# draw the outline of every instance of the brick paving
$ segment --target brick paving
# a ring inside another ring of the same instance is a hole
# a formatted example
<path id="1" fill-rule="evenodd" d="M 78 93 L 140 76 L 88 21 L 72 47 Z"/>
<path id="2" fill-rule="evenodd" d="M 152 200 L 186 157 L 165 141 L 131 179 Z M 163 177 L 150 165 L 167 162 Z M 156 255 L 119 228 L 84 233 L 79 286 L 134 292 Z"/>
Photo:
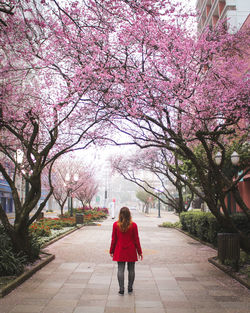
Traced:
<path id="1" fill-rule="evenodd" d="M 216 251 L 199 243 L 174 229 L 158 228 L 158 224 L 164 221 L 177 221 L 177 217 L 171 213 L 164 212 L 161 218 L 157 218 L 157 212 L 151 212 L 148 216 L 132 211 L 134 221 L 138 224 L 142 247 L 144 254 L 144 260 L 136 263 L 136 276 L 133 295 L 118 295 L 117 270 L 116 264 L 112 262 L 108 253 L 113 220 L 109 218 L 99 226 L 88 226 L 81 229 L 49 246 L 46 251 L 56 255 L 56 259 L 38 272 L 23 284 L 0 301 L 0 313 L 136 313 L 250 313 L 250 291 L 208 262 L 208 258 L 216 255 Z"/>

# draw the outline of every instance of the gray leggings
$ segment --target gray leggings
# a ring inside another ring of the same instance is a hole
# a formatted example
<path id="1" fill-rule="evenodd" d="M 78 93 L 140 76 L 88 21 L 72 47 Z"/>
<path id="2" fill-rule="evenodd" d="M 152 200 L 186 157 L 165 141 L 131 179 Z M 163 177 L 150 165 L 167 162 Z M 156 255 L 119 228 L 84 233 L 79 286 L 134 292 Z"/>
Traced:
<path id="1" fill-rule="evenodd" d="M 134 281 L 135 275 L 135 262 L 127 262 L 128 275 L 128 289 L 132 289 Z M 117 275 L 120 289 L 120 291 L 124 291 L 124 278 L 125 264 L 126 262 L 117 262 L 118 264 L 118 271 Z"/>

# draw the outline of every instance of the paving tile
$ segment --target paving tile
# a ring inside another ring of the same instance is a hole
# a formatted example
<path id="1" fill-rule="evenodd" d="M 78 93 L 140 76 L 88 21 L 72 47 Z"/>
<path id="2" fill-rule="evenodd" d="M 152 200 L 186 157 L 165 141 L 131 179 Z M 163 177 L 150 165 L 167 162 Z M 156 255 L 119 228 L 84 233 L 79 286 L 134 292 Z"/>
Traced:
<path id="1" fill-rule="evenodd" d="M 58 269 L 61 270 L 61 269 L 66 270 L 75 270 L 79 265 L 79 263 L 70 262 L 68 263 L 62 263 L 59 267 Z"/>
<path id="2" fill-rule="evenodd" d="M 92 306 L 94 307 L 88 306 L 79 306 L 72 312 L 75 313 L 104 313 L 105 308 L 103 307 L 96 307 Z"/>
<path id="3" fill-rule="evenodd" d="M 144 294 L 136 294 L 135 297 L 137 301 L 142 301 L 146 299 L 148 301 L 161 301 L 161 298 L 159 294 L 146 294 L 145 296 L 145 292 Z"/>
<path id="4" fill-rule="evenodd" d="M 82 293 L 84 289 L 85 288 L 79 288 L 69 287 L 64 285 L 60 290 L 59 292 L 61 293 L 70 294 L 82 294 Z"/>
<path id="5" fill-rule="evenodd" d="M 68 280 L 89 280 L 93 274 L 93 272 L 77 272 L 75 271 L 69 275 L 67 279 Z"/>
<path id="6" fill-rule="evenodd" d="M 140 300 L 135 300 L 135 304 L 136 308 L 163 308 L 163 305 L 161 301 L 152 301 L 144 300 L 138 301 Z"/>
<path id="7" fill-rule="evenodd" d="M 136 313 L 163 313 L 167 312 L 168 313 L 164 308 L 149 308 L 141 307 L 137 307 L 136 309 Z M 119 312 L 120 313 L 118 310 L 117 313 Z M 179 311 L 178 313 L 180 313 Z"/>
<path id="8" fill-rule="evenodd" d="M 179 301 L 167 301 L 163 300 L 162 302 L 164 307 L 168 309 L 167 310 L 171 309 L 175 309 L 180 311 L 180 312 L 184 309 L 191 309 L 193 310 L 192 304 L 188 301 L 181 300 Z"/>
<path id="9" fill-rule="evenodd" d="M 178 308 L 167 308 L 166 311 L 168 313 L 197 313 L 195 309 L 191 308 L 181 308 L 181 310 Z"/>
<path id="10" fill-rule="evenodd" d="M 79 300 L 81 296 L 82 293 L 62 293 L 60 292 L 56 294 L 53 299 L 56 300 Z"/>
<path id="11" fill-rule="evenodd" d="M 1 313 L 8 313 L 12 310 L 10 309 L 13 309 L 13 305 L 7 304 L 1 304 Z"/>
<path id="12" fill-rule="evenodd" d="M 39 313 L 73 313 L 73 312 L 75 308 L 75 305 L 74 307 L 64 306 L 58 306 L 52 305 L 54 306 L 47 306 Z"/>
<path id="13" fill-rule="evenodd" d="M 46 305 L 49 301 L 51 299 L 46 298 L 42 299 L 36 298 L 28 298 L 26 297 L 20 301 L 22 303 L 20 304 L 27 305 L 35 305 L 42 306 Z"/>
<path id="14" fill-rule="evenodd" d="M 67 299 L 58 299 L 54 298 L 46 305 L 49 306 L 55 306 L 59 307 L 57 306 L 64 307 L 75 307 L 77 305 L 78 301 L 79 300 Z"/>
<path id="15" fill-rule="evenodd" d="M 78 306 L 90 306 L 105 307 L 106 303 L 107 300 L 105 299 L 88 299 L 87 297 L 84 299 L 85 298 L 81 298 L 78 302 Z"/>
<path id="16" fill-rule="evenodd" d="M 33 299 L 46 299 L 48 300 L 54 297 L 58 291 L 58 289 L 49 289 L 45 291 L 43 289 L 42 291 L 36 290 L 33 292 L 29 293 L 26 297 L 26 298 Z"/>
<path id="17" fill-rule="evenodd" d="M 64 287 L 72 288 L 85 289 L 87 285 L 87 282 L 89 282 L 85 280 L 81 281 L 71 280 L 66 280 L 68 281 L 64 283 Z"/>
<path id="18" fill-rule="evenodd" d="M 107 295 L 108 291 L 108 289 L 105 290 L 101 288 L 95 289 L 96 288 L 91 288 L 87 285 L 83 292 L 83 295 L 89 295 L 87 294 L 96 295 Z"/>
<path id="19" fill-rule="evenodd" d="M 116 307 L 112 307 L 106 306 L 104 313 L 135 313 L 135 312 L 134 308 L 122 308 L 118 306 Z M 159 311 L 158 313 L 160 313 Z"/>
<path id="20" fill-rule="evenodd" d="M 45 306 L 34 305 L 22 304 L 18 304 L 20 305 L 16 305 L 10 312 L 11 313 L 39 313 L 44 307 Z"/>
<path id="21" fill-rule="evenodd" d="M 205 307 L 204 308 L 200 308 L 196 309 L 196 313 L 226 313 L 225 309 L 223 308 L 215 307 L 217 308 Z"/>
<path id="22" fill-rule="evenodd" d="M 134 301 L 131 300 L 131 301 L 124 300 L 116 298 L 118 299 L 116 300 L 107 300 L 106 305 L 108 307 L 113 307 L 130 308 L 130 309 L 133 308 L 135 306 Z M 125 297 L 123 297 L 118 295 L 118 297 L 123 298 Z"/>

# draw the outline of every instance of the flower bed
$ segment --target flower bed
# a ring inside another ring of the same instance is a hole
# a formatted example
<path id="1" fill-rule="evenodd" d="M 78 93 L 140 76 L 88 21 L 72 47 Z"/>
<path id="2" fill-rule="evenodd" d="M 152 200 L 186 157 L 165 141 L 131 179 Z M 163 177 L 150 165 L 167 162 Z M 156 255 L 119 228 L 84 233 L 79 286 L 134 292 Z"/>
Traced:
<path id="1" fill-rule="evenodd" d="M 108 212 L 109 212 L 107 208 L 102 208 L 98 207 L 94 208 L 88 206 L 84 206 L 80 208 L 78 208 L 73 210 L 73 214 L 75 217 L 75 214 L 83 214 L 84 218 L 84 224 L 89 224 L 93 222 L 99 221 L 104 219 L 107 218 Z M 68 217 L 69 217 L 69 213 L 68 212 L 63 216 Z"/>
<path id="2" fill-rule="evenodd" d="M 30 232 L 34 235 L 40 237 L 49 237 L 54 236 L 55 232 L 53 231 L 58 230 L 62 230 L 69 227 L 74 228 L 76 225 L 75 218 L 44 218 L 36 222 L 34 222 L 30 227 Z"/>

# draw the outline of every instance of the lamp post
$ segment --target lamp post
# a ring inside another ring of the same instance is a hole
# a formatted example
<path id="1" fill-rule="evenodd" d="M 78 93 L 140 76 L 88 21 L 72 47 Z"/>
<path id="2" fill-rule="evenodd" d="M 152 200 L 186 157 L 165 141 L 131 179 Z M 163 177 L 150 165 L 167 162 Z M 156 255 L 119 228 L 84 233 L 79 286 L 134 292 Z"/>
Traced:
<path id="1" fill-rule="evenodd" d="M 159 198 L 158 199 L 158 218 L 161 218 L 160 210 L 161 210 L 160 206 L 161 206 L 160 202 L 160 198 Z M 159 197 L 160 197 L 160 193 L 159 192 Z"/>
<path id="2" fill-rule="evenodd" d="M 235 166 L 237 166 L 239 163 L 240 158 L 238 153 L 235 150 L 231 155 L 231 163 Z M 222 158 L 222 154 L 219 150 L 219 152 L 216 153 L 218 154 L 216 154 L 214 159 L 216 164 L 219 165 L 221 164 Z"/>
<path id="3" fill-rule="evenodd" d="M 157 189 L 154 190 L 158 193 L 158 218 L 161 218 L 161 205 L 160 196 L 163 191 L 162 189 L 159 190 Z"/>
<path id="4" fill-rule="evenodd" d="M 24 153 L 21 149 L 17 149 L 16 154 L 16 160 L 17 164 L 21 165 L 23 162 Z M 27 179 L 25 177 L 25 195 L 24 199 L 27 200 L 27 196 L 29 191 L 29 183 Z M 21 170 L 21 173 L 25 175 L 26 172 L 23 170 Z M 20 190 L 22 193 L 22 183 L 21 186 L 21 190 Z"/>
<path id="5" fill-rule="evenodd" d="M 231 162 L 234 167 L 235 167 L 236 173 L 236 177 L 238 173 L 238 169 L 237 167 L 239 163 L 240 159 L 239 155 L 235 150 L 231 155 Z M 221 164 L 222 158 L 222 154 L 219 150 L 215 156 L 214 161 L 215 159 L 215 163 L 219 166 Z M 231 197 L 229 193 L 227 196 L 227 206 L 230 213 L 231 213 Z"/>
<path id="6" fill-rule="evenodd" d="M 72 185 L 76 183 L 79 179 L 79 175 L 78 173 L 74 173 L 73 178 L 73 180 L 71 180 L 71 176 L 69 172 L 67 172 L 65 178 L 66 184 L 69 185 L 70 188 L 69 189 L 70 208 L 70 215 L 72 218 L 73 214 L 73 205 L 72 201 L 73 203 L 72 194 Z"/>

